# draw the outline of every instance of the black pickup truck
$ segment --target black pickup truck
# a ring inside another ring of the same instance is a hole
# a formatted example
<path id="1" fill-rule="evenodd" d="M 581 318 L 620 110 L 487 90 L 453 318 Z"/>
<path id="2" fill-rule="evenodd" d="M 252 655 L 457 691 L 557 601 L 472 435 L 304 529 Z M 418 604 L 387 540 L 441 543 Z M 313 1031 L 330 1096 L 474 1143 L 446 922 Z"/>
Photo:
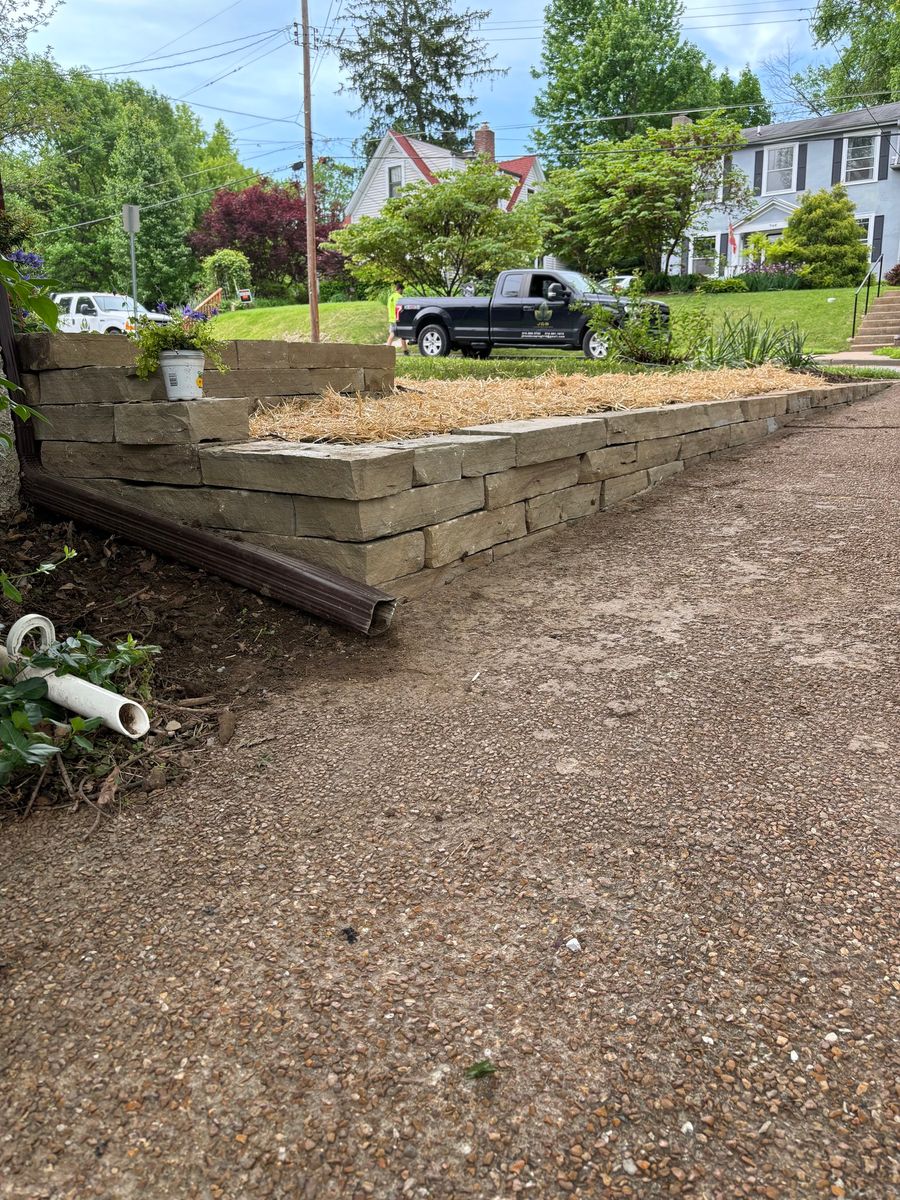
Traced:
<path id="1" fill-rule="evenodd" d="M 588 328 L 586 308 L 599 305 L 608 308 L 617 324 L 627 319 L 632 302 L 626 297 L 606 292 L 579 273 L 567 270 L 519 269 L 500 272 L 492 297 L 404 297 L 397 305 L 396 335 L 417 345 L 422 356 L 441 357 L 458 348 L 465 357 L 487 358 L 494 347 L 557 347 L 568 350 L 581 350 L 590 359 L 602 359 L 607 353 L 607 339 Z M 662 326 L 668 326 L 668 306 L 647 300 L 639 304 L 652 304 Z"/>

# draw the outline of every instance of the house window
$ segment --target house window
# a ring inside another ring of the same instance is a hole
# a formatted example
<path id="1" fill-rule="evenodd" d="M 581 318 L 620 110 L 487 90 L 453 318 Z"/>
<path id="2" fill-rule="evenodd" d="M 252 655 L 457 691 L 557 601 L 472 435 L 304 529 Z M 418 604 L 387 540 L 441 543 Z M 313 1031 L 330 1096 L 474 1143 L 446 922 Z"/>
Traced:
<path id="1" fill-rule="evenodd" d="M 692 244 L 691 272 L 702 275 L 715 275 L 717 271 L 716 239 L 714 235 L 694 238 Z"/>
<path id="2" fill-rule="evenodd" d="M 852 183 L 870 181 L 875 178 L 876 148 L 876 138 L 873 134 L 848 137 L 844 144 L 844 166 L 843 179 L 845 183 Z"/>
<path id="3" fill-rule="evenodd" d="M 871 246 L 872 216 L 864 216 L 862 217 L 857 217 L 856 220 L 860 230 L 860 239 L 867 247 Z"/>
<path id="4" fill-rule="evenodd" d="M 397 165 L 388 167 L 388 198 L 394 198 L 399 192 L 403 184 L 402 173 L 402 165 Z"/>
<path id="5" fill-rule="evenodd" d="M 790 192 L 794 190 L 795 146 L 791 145 L 768 148 L 766 154 L 766 173 L 764 193 Z"/>

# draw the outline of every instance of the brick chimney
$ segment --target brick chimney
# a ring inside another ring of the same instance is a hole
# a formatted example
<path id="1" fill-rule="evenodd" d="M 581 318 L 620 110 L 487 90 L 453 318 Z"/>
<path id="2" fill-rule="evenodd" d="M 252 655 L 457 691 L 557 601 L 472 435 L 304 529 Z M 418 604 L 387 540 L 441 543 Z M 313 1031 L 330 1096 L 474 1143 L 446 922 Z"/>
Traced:
<path id="1" fill-rule="evenodd" d="M 692 125 L 692 119 L 685 113 L 678 113 L 673 116 L 671 123 L 672 128 Z"/>
<path id="2" fill-rule="evenodd" d="M 474 138 L 474 151 L 476 156 L 483 156 L 491 161 L 495 161 L 495 137 L 494 133 L 487 123 L 483 122 L 481 126 L 475 131 Z"/>

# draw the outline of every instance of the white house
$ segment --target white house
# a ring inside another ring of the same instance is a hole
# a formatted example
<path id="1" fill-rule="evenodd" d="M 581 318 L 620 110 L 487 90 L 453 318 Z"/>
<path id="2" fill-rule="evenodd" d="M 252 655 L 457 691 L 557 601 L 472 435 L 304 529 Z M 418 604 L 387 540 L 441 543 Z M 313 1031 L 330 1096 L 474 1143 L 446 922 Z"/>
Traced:
<path id="1" fill-rule="evenodd" d="M 804 191 L 815 191 L 841 183 L 854 203 L 861 234 L 873 262 L 883 255 L 885 270 L 900 260 L 900 102 L 742 130 L 745 145 L 732 154 L 733 167 L 744 171 L 754 195 L 750 207 L 739 212 L 722 200 L 707 211 L 704 228 L 690 232 L 681 260 L 673 269 L 708 274 L 732 274 L 744 268 L 749 237 L 758 233 L 773 241 L 781 236 Z"/>
<path id="2" fill-rule="evenodd" d="M 459 153 L 395 131 L 390 131 L 385 135 L 371 159 L 346 209 L 345 224 L 351 224 L 363 216 L 379 216 L 386 200 L 396 195 L 402 186 L 423 181 L 433 184 L 438 182 L 437 173 L 450 170 L 465 170 L 475 156 L 481 155 L 495 161 L 495 140 L 493 132 L 485 122 L 475 133 L 473 153 Z M 509 175 L 511 186 L 509 198 L 502 204 L 509 211 L 527 200 L 544 182 L 545 176 L 535 155 L 525 155 L 509 160 L 496 162 L 498 172 Z"/>

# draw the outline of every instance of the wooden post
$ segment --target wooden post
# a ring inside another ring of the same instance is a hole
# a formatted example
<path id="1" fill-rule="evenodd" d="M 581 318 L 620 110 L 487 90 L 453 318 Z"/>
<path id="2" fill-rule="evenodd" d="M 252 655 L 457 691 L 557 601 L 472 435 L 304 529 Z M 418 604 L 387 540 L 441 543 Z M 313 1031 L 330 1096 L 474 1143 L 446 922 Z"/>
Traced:
<path id="1" fill-rule="evenodd" d="M 310 34 L 309 27 L 308 0 L 301 0 L 304 123 L 305 131 L 306 191 L 307 268 L 310 317 L 311 341 L 316 342 L 320 340 L 317 269 L 316 208 L 314 177 L 313 142 L 311 120 Z"/>

